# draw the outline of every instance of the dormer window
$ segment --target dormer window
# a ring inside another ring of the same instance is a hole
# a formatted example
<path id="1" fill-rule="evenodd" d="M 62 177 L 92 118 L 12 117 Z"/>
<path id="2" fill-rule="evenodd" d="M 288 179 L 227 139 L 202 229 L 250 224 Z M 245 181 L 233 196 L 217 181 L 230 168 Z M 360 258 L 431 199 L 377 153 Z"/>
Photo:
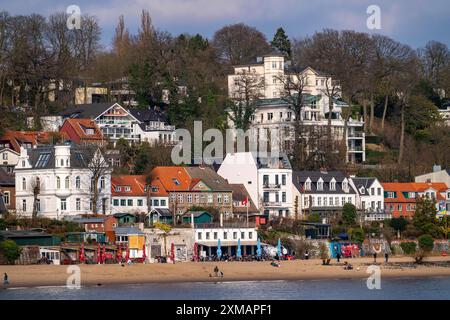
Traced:
<path id="1" fill-rule="evenodd" d="M 178 186 L 179 184 L 180 186 L 180 182 L 175 178 L 174 178 L 171 180 L 175 183 L 174 184 Z"/>
<path id="2" fill-rule="evenodd" d="M 311 189 L 311 183 L 310 181 L 306 181 L 304 187 L 305 190 L 310 191 Z"/>
<path id="3" fill-rule="evenodd" d="M 87 136 L 88 135 L 94 135 L 95 132 L 93 128 L 86 128 L 85 132 Z"/>
<path id="4" fill-rule="evenodd" d="M 363 194 L 365 194 L 365 190 L 362 186 L 360 189 L 360 193 Z"/>
<path id="5" fill-rule="evenodd" d="M 317 189 L 319 190 L 323 190 L 323 182 L 319 181 L 321 182 L 317 182 Z"/>
<path id="6" fill-rule="evenodd" d="M 130 192 L 131 191 L 131 187 L 130 186 L 126 186 L 125 188 L 125 192 Z"/>
<path id="7" fill-rule="evenodd" d="M 335 191 L 336 189 L 336 183 L 334 180 L 330 182 L 330 189 L 331 191 Z"/>
<path id="8" fill-rule="evenodd" d="M 344 191 L 348 190 L 348 182 L 347 181 L 343 181 L 342 183 L 342 187 Z"/>
<path id="9" fill-rule="evenodd" d="M 121 187 L 120 186 L 116 186 L 115 189 L 116 192 L 121 192 Z"/>

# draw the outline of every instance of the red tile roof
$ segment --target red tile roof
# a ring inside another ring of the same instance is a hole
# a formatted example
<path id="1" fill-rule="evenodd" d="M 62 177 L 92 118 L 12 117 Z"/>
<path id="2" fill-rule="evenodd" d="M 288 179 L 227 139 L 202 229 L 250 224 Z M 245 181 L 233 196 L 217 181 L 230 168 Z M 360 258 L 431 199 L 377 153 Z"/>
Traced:
<path id="1" fill-rule="evenodd" d="M 92 119 L 66 119 L 62 127 L 61 128 L 61 132 L 64 132 L 70 135 L 68 129 L 65 127 L 68 126 L 74 130 L 72 131 L 77 137 L 80 140 L 87 142 L 91 141 L 92 142 L 103 141 L 103 135 L 101 131 Z M 94 134 L 87 134 L 85 129 L 90 129 L 94 130 Z"/>
<path id="2" fill-rule="evenodd" d="M 147 194 L 145 190 L 146 182 L 147 181 L 146 176 L 142 175 L 121 175 L 117 176 L 111 176 L 111 182 L 112 196 L 146 196 Z M 116 191 L 116 187 L 120 187 L 120 191 Z M 130 191 L 126 191 L 126 187 L 130 187 Z"/>
<path id="3" fill-rule="evenodd" d="M 445 192 L 449 189 L 445 183 L 382 183 L 385 192 L 396 192 L 397 198 L 385 198 L 385 202 L 396 202 L 414 203 L 416 199 L 414 198 L 406 198 L 403 194 L 403 192 L 407 192 L 422 193 L 429 189 L 433 189 L 437 192 L 436 197 L 439 200 L 445 200 L 440 193 Z"/>
<path id="4" fill-rule="evenodd" d="M 33 147 L 39 143 L 45 142 L 52 134 L 48 132 L 26 131 L 7 131 L 0 139 L 0 140 L 5 142 L 7 141 L 11 144 L 11 149 L 20 154 L 20 146 L 24 144 L 31 144 Z"/>

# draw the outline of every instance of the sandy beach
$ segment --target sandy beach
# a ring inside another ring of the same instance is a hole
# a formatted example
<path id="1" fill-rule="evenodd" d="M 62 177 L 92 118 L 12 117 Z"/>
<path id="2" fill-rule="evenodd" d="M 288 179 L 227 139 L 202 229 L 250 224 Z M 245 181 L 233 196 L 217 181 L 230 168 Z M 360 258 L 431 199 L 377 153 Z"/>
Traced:
<path id="1" fill-rule="evenodd" d="M 195 263 L 191 262 L 172 264 L 139 264 L 127 266 L 113 265 L 81 265 L 81 286 L 93 285 L 130 284 L 139 284 L 157 282 L 239 281 L 274 280 L 305 280 L 366 278 L 370 275 L 367 271 L 367 267 L 373 262 L 373 258 L 359 258 L 343 260 L 338 264 L 335 259 L 330 266 L 321 266 L 321 260 L 307 260 L 283 261 L 280 267 L 271 266 L 269 262 L 211 262 Z M 30 265 L 26 266 L 0 266 L 0 274 L 8 273 L 11 287 L 60 286 L 65 285 L 68 277 L 67 266 L 39 265 Z M 388 265 L 380 259 L 377 264 L 381 269 L 381 277 L 429 277 L 450 276 L 450 257 L 427 257 L 425 265 L 414 265 L 412 258 L 406 257 L 390 258 Z M 216 264 L 224 274 L 223 278 L 210 277 Z M 353 265 L 354 270 L 343 270 L 343 261 L 347 261 Z"/>

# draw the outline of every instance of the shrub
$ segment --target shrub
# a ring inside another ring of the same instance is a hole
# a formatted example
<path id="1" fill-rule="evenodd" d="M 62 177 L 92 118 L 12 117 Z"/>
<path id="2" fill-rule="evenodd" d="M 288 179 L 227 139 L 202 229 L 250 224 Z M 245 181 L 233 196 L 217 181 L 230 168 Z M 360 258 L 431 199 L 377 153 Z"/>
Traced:
<path id="1" fill-rule="evenodd" d="M 360 244 L 364 242 L 365 236 L 364 230 L 360 228 L 356 228 L 352 230 L 351 237 L 352 241 L 353 241 Z"/>
<path id="2" fill-rule="evenodd" d="M 405 255 L 411 255 L 415 253 L 416 252 L 416 248 L 417 246 L 415 242 L 402 242 L 400 245 Z"/>
<path id="3" fill-rule="evenodd" d="M 425 252 L 426 253 L 430 252 L 433 250 L 434 242 L 433 238 L 429 235 L 426 234 L 421 236 L 418 239 L 419 244 L 419 248 Z"/>
<path id="4" fill-rule="evenodd" d="M 22 249 L 22 248 L 13 241 L 11 240 L 6 240 L 1 242 L 0 243 L 0 250 L 6 259 L 9 264 L 14 264 L 14 261 L 18 259 L 21 253 Z"/>

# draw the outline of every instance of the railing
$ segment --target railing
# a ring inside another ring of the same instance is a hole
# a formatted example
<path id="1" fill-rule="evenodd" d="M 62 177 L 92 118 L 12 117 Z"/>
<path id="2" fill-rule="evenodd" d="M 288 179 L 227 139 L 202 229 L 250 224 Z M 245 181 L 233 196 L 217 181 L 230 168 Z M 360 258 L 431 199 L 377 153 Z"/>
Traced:
<path id="1" fill-rule="evenodd" d="M 281 207 L 284 205 L 280 202 L 265 202 L 263 203 L 265 207 Z"/>
<path id="2" fill-rule="evenodd" d="M 195 224 L 195 228 L 198 229 L 206 229 L 225 228 L 251 228 L 255 228 L 256 224 L 254 222 L 250 222 L 249 221 L 248 226 L 246 222 L 223 222 L 221 227 L 221 223 L 203 223 Z"/>
<path id="3" fill-rule="evenodd" d="M 266 189 L 277 189 L 281 188 L 281 185 L 279 184 L 271 184 L 267 183 L 263 185 L 263 188 Z"/>

